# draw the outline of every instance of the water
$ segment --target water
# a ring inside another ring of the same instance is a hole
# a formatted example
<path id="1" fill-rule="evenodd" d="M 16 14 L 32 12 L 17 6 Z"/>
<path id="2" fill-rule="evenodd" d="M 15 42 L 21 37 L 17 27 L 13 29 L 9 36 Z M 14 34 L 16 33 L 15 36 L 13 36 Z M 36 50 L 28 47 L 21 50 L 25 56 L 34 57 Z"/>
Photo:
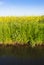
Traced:
<path id="1" fill-rule="evenodd" d="M 32 47 L 21 47 L 23 46 L 14 47 L 10 46 L 12 47 L 2 47 L 4 48 L 0 47 L 0 65 L 44 65 L 44 47 L 30 48 Z"/>
<path id="2" fill-rule="evenodd" d="M 0 57 L 0 65 L 44 65 L 44 58 L 40 58 L 36 59 L 28 58 L 27 59 L 23 58 L 11 57 L 7 56 L 9 57 Z"/>

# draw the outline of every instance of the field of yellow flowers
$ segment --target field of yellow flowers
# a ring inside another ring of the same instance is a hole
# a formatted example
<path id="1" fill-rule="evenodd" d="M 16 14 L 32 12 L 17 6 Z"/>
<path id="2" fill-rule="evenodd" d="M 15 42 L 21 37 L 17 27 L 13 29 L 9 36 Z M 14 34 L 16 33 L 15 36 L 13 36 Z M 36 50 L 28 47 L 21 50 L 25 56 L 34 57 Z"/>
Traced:
<path id="1" fill-rule="evenodd" d="M 23 44 L 30 44 L 31 46 L 35 46 L 36 43 L 37 45 L 40 44 L 40 45 L 43 44 L 44 44 L 44 16 L 26 16 L 20 17 L 16 17 L 10 16 L 12 17 L 6 16 L 8 17 L 0 17 L 0 44 L 16 44 L 14 43 Z"/>

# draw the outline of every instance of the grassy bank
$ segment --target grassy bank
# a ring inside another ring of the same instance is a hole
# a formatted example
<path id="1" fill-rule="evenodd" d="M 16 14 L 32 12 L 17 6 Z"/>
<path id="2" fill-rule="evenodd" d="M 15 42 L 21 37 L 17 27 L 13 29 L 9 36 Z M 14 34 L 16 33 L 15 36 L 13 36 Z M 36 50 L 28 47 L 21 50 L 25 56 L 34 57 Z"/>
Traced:
<path id="1" fill-rule="evenodd" d="M 31 46 L 35 46 L 35 44 L 38 44 L 36 45 L 41 44 L 39 45 L 44 44 L 44 16 L 39 16 L 37 17 L 0 17 L 0 43 L 5 44 L 16 44 L 14 43 L 23 44 L 30 44 Z"/>

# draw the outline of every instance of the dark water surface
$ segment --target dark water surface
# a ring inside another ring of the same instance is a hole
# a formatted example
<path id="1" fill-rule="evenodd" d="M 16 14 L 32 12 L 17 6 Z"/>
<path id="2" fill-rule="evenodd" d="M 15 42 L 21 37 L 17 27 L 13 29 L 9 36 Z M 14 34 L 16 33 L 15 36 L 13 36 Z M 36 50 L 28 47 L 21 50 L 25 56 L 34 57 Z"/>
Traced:
<path id="1" fill-rule="evenodd" d="M 44 47 L 39 47 L 33 48 L 25 46 L 17 46 L 19 47 L 13 46 L 14 47 L 10 46 L 11 47 L 7 46 L 3 47 L 5 46 L 1 47 L 0 48 L 0 65 L 44 65 Z"/>
<path id="2" fill-rule="evenodd" d="M 41 58 L 36 59 L 28 58 L 27 59 L 23 58 L 12 57 L 11 55 L 11 57 L 9 56 L 7 57 L 0 57 L 0 65 L 44 65 L 44 58 L 43 57 Z"/>

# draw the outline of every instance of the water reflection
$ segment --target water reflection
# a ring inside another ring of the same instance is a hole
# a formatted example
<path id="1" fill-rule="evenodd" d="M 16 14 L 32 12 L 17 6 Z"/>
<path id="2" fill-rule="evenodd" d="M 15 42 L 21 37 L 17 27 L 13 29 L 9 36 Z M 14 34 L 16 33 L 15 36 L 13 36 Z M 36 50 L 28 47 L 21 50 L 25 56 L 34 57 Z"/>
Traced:
<path id="1" fill-rule="evenodd" d="M 41 47 L 36 47 L 32 48 L 29 46 L 0 46 L 0 65 L 44 65 L 44 47 L 43 46 Z"/>
<path id="2" fill-rule="evenodd" d="M 33 48 L 29 46 L 1 46 L 0 49 L 0 56 L 10 56 L 8 55 L 12 56 L 23 57 L 27 58 L 25 57 L 30 58 L 32 57 L 33 58 L 44 57 L 44 46 L 36 47 Z"/>
<path id="3" fill-rule="evenodd" d="M 28 58 L 29 59 L 22 58 L 12 57 L 8 56 L 6 57 L 0 57 L 0 65 L 44 65 L 44 58 L 40 58 L 36 59 Z"/>

